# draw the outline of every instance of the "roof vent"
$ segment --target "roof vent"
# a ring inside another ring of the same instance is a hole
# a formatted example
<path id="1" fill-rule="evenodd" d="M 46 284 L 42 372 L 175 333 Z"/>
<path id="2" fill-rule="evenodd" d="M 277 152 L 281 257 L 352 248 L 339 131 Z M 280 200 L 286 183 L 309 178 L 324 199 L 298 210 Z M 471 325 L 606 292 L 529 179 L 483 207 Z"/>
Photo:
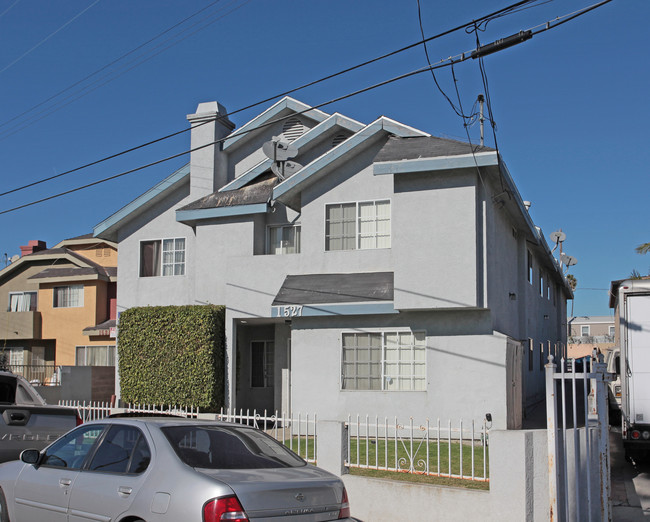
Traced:
<path id="1" fill-rule="evenodd" d="M 333 139 L 332 140 L 332 148 L 336 147 L 337 146 L 347 139 L 349 137 L 345 134 L 342 133 L 335 135 Z"/>
<path id="2" fill-rule="evenodd" d="M 303 124 L 299 119 L 294 117 L 286 120 L 283 125 L 283 135 L 286 140 L 290 142 L 294 141 L 300 137 L 306 132 L 306 128 Z"/>

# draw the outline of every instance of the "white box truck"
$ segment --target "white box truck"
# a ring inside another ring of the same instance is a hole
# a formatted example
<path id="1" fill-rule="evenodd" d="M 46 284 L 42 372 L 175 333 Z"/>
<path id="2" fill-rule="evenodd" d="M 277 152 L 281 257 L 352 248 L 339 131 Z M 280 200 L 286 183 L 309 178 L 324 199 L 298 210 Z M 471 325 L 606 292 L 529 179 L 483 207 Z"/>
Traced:
<path id="1" fill-rule="evenodd" d="M 631 279 L 612 282 L 610 297 L 610 307 L 615 308 L 617 323 L 616 341 L 620 349 L 621 416 L 623 442 L 627 456 L 632 458 L 650 455 L 650 277 L 643 279 Z"/>

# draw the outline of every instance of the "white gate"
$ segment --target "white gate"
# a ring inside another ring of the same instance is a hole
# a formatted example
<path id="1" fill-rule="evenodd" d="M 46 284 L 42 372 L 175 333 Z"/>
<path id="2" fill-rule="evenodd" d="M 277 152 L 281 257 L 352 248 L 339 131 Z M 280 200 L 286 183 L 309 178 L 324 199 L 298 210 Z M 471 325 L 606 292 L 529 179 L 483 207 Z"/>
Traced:
<path id="1" fill-rule="evenodd" d="M 561 360 L 559 370 L 550 355 L 546 369 L 546 390 L 550 510 L 549 521 L 611 521 L 610 456 L 608 434 L 608 410 L 607 383 L 612 377 L 607 371 L 601 353 L 590 358 Z"/>

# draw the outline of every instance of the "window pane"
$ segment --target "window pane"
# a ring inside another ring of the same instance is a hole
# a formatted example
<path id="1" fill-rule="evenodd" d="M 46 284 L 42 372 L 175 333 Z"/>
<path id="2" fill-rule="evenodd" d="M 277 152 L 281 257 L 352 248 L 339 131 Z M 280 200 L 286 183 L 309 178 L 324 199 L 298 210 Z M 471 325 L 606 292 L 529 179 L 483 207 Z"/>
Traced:
<path id="1" fill-rule="evenodd" d="M 160 241 L 141 241 L 140 260 L 140 277 L 146 277 L 156 276 L 160 275 Z"/>
<path id="2" fill-rule="evenodd" d="M 94 425 L 92 426 L 83 426 L 69 433 L 51 445 L 47 450 L 42 460 L 42 466 L 76 469 L 80 467 L 97 439 L 104 429 L 103 425 Z"/>
<path id="3" fill-rule="evenodd" d="M 55 308 L 74 307 L 83 307 L 83 285 L 72 285 L 70 286 L 54 287 L 53 294 L 53 305 Z"/>
<path id="4" fill-rule="evenodd" d="M 131 455 L 136 445 L 142 436 L 139 430 L 130 426 L 113 426 L 101 443 L 92 459 L 89 469 L 95 471 L 122 473 L 126 473 Z"/>

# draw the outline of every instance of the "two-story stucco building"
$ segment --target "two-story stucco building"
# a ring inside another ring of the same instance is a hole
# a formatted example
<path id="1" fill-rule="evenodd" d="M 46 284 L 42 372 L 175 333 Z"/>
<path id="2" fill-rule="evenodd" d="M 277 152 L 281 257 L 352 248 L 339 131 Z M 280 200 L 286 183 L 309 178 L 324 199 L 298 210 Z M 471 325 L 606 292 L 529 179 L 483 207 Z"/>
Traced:
<path id="1" fill-rule="evenodd" d="M 52 379 L 55 366 L 115 366 L 115 347 L 117 250 L 116 244 L 95 238 L 90 234 L 62 241 L 50 249 L 43 241 L 33 240 L 21 248 L 21 256 L 0 271 L 0 302 L 6 303 L 7 309 L 0 311 L 0 340 L 2 347 L 1 352 L 13 371 L 37 380 L 48 381 Z"/>
<path id="2" fill-rule="evenodd" d="M 214 303 L 226 305 L 227 369 L 227 405 L 235 408 L 314 412 L 321 418 L 342 419 L 350 413 L 480 419 L 491 412 L 494 427 L 519 427 L 524 408 L 543 398 L 543 363 L 566 344 L 566 299 L 572 294 L 539 229 L 533 223 L 498 151 L 433 136 L 385 117 L 366 125 L 339 114 L 328 114 L 286 97 L 235 131 L 223 107 L 215 102 L 200 104 L 195 114 L 187 116 L 192 127 L 191 162 L 95 227 L 94 235 L 119 244 L 119 309 L 149 305 Z M 289 155 L 289 163 L 273 162 Z"/>

